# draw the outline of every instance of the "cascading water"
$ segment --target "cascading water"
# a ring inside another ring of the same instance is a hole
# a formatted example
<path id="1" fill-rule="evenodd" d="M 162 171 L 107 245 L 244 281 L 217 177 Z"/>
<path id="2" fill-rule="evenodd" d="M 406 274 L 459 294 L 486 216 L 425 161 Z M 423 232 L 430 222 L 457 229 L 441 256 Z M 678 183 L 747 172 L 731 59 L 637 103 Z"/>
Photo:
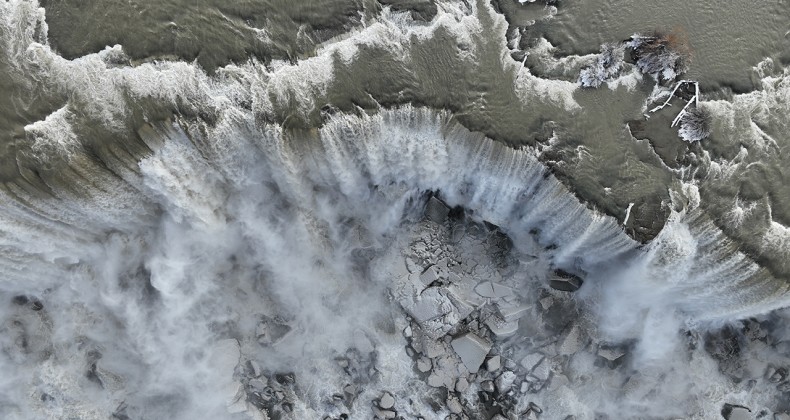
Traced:
<path id="1" fill-rule="evenodd" d="M 325 366 L 360 340 L 372 340 L 380 353 L 375 365 L 389 386 L 404 386 L 402 374 L 387 373 L 405 361 L 385 359 L 398 348 L 385 326 L 404 322 L 386 296 L 398 280 L 363 267 L 400 245 L 405 227 L 418 220 L 424 191 L 436 191 L 449 205 L 463 207 L 471 219 L 496 224 L 512 239 L 514 255 L 537 257 L 546 263 L 522 264 L 516 270 L 544 285 L 551 266 L 582 274 L 592 286 L 581 298 L 584 316 L 601 322 L 602 336 L 624 341 L 658 333 L 649 319 L 668 314 L 684 323 L 754 314 L 784 303 L 785 282 L 772 280 L 742 254 L 708 246 L 715 230 L 679 213 L 653 245 L 641 246 L 624 234 L 615 221 L 586 208 L 539 163 L 529 150 L 512 149 L 465 130 L 444 115 L 422 109 L 403 108 L 363 117 L 337 116 L 316 133 L 287 133 L 275 126 L 256 127 L 251 116 L 210 127 L 202 124 L 160 123 L 141 129 L 139 134 L 154 152 L 140 162 L 139 175 L 125 180 L 117 190 L 98 191 L 96 183 L 77 192 L 114 203 L 129 203 L 122 212 L 97 214 L 93 201 L 68 196 L 32 198 L 2 210 L 5 225 L 4 296 L 27 296 L 43 303 L 38 327 L 16 310 L 6 310 L 6 320 L 20 319 L 26 344 L 14 365 L 6 363 L 18 386 L 8 389 L 7 416 L 78 415 L 98 418 L 123 406 L 129 415 L 182 418 L 208 413 L 221 417 L 233 396 L 231 375 L 239 359 L 257 360 L 265 371 L 291 371 L 315 389 L 296 390 L 294 413 L 310 418 L 321 414 L 322 402 L 344 383 Z M 258 350 L 255 338 L 260 316 L 281 319 L 289 334 L 275 346 Z M 239 340 L 234 361 L 215 361 L 208 350 L 224 339 Z M 632 319 L 624 330 L 622 315 L 647 312 L 647 319 Z M 537 294 L 536 284 L 521 281 L 524 295 Z M 230 371 L 213 371 L 212 363 L 226 363 Z M 29 246 L 40 241 L 51 245 L 34 251 Z M 91 176 L 113 177 L 105 168 Z M 84 387 L 95 376 L 100 387 Z M 366 417 L 361 408 L 352 410 L 352 416 Z"/>
<path id="2" fill-rule="evenodd" d="M 692 176 L 670 192 L 669 218 L 655 238 L 643 244 L 627 235 L 619 222 L 584 203 L 540 161 L 564 133 L 557 129 L 546 148 L 510 147 L 460 125 L 461 114 L 408 105 L 344 112 L 320 106 L 363 51 L 384 47 L 401 53 L 397 60 L 419 62 L 424 45 L 450 39 L 460 62 L 496 64 L 526 113 L 542 101 L 580 113 L 572 82 L 537 78 L 511 61 L 504 43 L 506 24 L 490 5 L 442 3 L 433 21 L 424 24 L 390 10 L 345 38 L 322 46 L 315 56 L 293 64 L 252 62 L 220 68 L 210 77 L 194 64 L 164 61 L 131 66 L 119 45 L 75 60 L 65 60 L 49 47 L 43 10 L 28 2 L 12 1 L 0 6 L 1 70 L 7 74 L 14 107 L 25 91 L 37 91 L 53 109 L 22 106 L 5 123 L 14 134 L 3 146 L 0 197 L 0 312 L 0 415 L 7 419 L 384 418 L 569 418 L 712 418 L 743 405 L 778 413 L 787 409 L 789 336 L 783 328 L 790 292 L 781 270 L 757 263 L 770 252 L 758 254 L 721 229 Z M 714 162 L 707 176 L 715 182 L 730 176 Z M 490 29 L 498 38 L 489 44 L 475 39 Z M 320 129 L 306 124 L 319 115 Z M 743 378 L 758 378 L 746 390 Z"/>

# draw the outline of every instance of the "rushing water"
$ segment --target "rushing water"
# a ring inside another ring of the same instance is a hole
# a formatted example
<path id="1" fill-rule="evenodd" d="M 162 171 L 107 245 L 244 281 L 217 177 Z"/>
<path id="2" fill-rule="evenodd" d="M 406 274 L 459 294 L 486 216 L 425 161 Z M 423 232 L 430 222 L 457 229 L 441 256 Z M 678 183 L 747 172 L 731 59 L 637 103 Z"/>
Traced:
<path id="1" fill-rule="evenodd" d="M 384 388 L 398 395 L 398 413 L 429 418 L 450 414 L 423 395 L 433 395 L 405 352 L 399 331 L 409 324 L 395 298 L 404 286 L 393 256 L 410 250 L 407 238 L 423 231 L 422 212 L 430 192 L 464 215 L 464 230 L 487 225 L 511 244 L 498 272 L 537 312 L 522 320 L 515 338 L 497 343 L 503 358 L 518 361 L 536 351 L 554 353 L 550 386 L 522 397 L 502 393 L 502 406 L 540 403 L 544 418 L 671 418 L 716 418 L 724 402 L 776 414 L 787 409 L 790 381 L 772 379 L 789 361 L 785 308 L 790 302 L 790 192 L 785 181 L 790 85 L 787 3 L 718 5 L 680 2 L 633 4 L 562 2 L 558 5 L 470 2 L 396 2 L 390 7 L 374 2 L 246 2 L 232 7 L 214 2 L 120 4 L 10 1 L 0 5 L 0 88 L 0 182 L 0 296 L 1 342 L 0 414 L 5 418 L 264 418 L 264 411 L 237 408 L 254 399 L 244 361 L 257 363 L 269 375 L 293 374 L 298 380 L 271 401 L 288 401 L 287 409 L 267 407 L 273 417 L 321 418 L 325 415 L 371 418 L 370 404 Z M 712 114 L 712 135 L 697 144 L 684 143 L 669 126 L 683 102 L 649 114 L 663 88 L 628 62 L 617 79 L 597 89 L 580 88 L 575 80 L 604 42 L 618 42 L 637 31 L 685 26 L 694 57 L 686 77 L 699 80 L 704 92 L 700 106 Z M 361 374 L 357 399 L 335 398 L 348 385 L 335 360 L 370 347 L 372 379 Z M 582 277 L 585 285 L 574 295 L 548 295 L 546 284 L 555 269 Z M 626 362 L 604 363 L 591 349 L 612 344 L 629 350 Z M 261 318 L 285 330 L 282 341 L 259 346 Z M 467 413 L 492 413 L 494 405 L 468 402 Z M 767 334 L 739 330 L 738 320 L 749 318 Z M 541 327 L 578 313 L 572 327 Z M 735 351 L 720 327 L 737 329 Z M 590 343 L 568 352 L 573 333 Z M 565 298 L 563 317 L 545 309 Z"/>

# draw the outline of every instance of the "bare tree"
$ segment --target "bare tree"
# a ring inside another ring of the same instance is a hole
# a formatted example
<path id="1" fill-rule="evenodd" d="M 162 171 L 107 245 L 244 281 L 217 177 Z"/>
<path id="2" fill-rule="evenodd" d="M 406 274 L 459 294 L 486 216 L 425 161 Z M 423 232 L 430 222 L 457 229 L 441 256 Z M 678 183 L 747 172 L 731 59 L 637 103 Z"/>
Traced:
<path id="1" fill-rule="evenodd" d="M 686 70 L 691 58 L 691 53 L 685 32 L 680 29 L 676 29 L 667 34 L 656 31 L 649 35 L 636 34 L 625 44 L 632 49 L 632 55 L 635 59 L 637 68 L 643 73 L 652 75 L 656 80 L 669 82 L 674 80 Z"/>

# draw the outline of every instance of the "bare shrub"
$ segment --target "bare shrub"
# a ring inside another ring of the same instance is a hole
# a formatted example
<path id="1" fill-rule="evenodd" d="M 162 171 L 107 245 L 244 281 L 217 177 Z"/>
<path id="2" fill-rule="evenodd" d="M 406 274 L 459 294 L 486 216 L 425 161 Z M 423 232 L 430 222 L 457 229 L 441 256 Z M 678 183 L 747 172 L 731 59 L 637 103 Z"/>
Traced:
<path id="1" fill-rule="evenodd" d="M 580 72 L 579 79 L 580 85 L 584 87 L 598 87 L 603 83 L 617 77 L 620 73 L 623 67 L 625 47 L 623 44 L 606 43 L 601 46 L 601 52 L 593 64 L 583 68 Z"/>
<path id="2" fill-rule="evenodd" d="M 684 140 L 688 142 L 692 142 L 699 141 L 709 136 L 711 132 L 710 122 L 711 116 L 709 112 L 703 108 L 696 107 L 684 113 L 680 120 L 680 127 L 677 134 Z"/>

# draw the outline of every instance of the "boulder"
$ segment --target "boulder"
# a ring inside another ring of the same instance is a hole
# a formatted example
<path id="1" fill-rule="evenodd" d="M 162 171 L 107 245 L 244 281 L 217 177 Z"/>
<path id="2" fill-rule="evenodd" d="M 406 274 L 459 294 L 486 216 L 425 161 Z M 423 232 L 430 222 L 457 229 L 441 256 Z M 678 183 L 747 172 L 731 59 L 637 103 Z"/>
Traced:
<path id="1" fill-rule="evenodd" d="M 597 355 L 605 359 L 610 361 L 614 361 L 620 358 L 625 355 L 625 350 L 619 347 L 601 346 L 598 350 Z"/>
<path id="2" fill-rule="evenodd" d="M 548 359 L 545 358 L 533 369 L 532 374 L 533 376 L 543 382 L 547 381 L 551 373 L 551 365 Z"/>
<path id="3" fill-rule="evenodd" d="M 445 203 L 434 196 L 431 196 L 426 205 L 425 214 L 428 219 L 436 223 L 441 224 L 446 220 L 449 214 L 450 209 Z"/>
<path id="4" fill-rule="evenodd" d="M 748 408 L 742 406 L 729 404 L 725 404 L 721 411 L 722 417 L 727 420 L 753 420 L 754 416 Z"/>
<path id="5" fill-rule="evenodd" d="M 527 305 L 514 304 L 512 305 L 500 302 L 497 302 L 496 306 L 499 313 L 505 321 L 509 322 L 516 321 L 526 315 L 531 307 Z"/>
<path id="6" fill-rule="evenodd" d="M 497 299 L 502 299 L 513 295 L 514 293 L 513 289 L 507 286 L 494 282 L 488 281 L 484 281 L 477 285 L 474 290 L 481 296 L 486 298 Z"/>
<path id="7" fill-rule="evenodd" d="M 379 400 L 379 407 L 383 409 L 387 410 L 393 407 L 395 403 L 395 400 L 393 396 L 388 392 L 384 392 L 380 399 Z"/>
<path id="8" fill-rule="evenodd" d="M 549 284 L 552 289 L 569 292 L 574 292 L 582 286 L 583 281 L 580 277 L 562 270 L 556 270 L 551 274 L 549 276 Z"/>
<path id="9" fill-rule="evenodd" d="M 451 346 L 458 355 L 469 372 L 473 373 L 477 372 L 484 361 L 486 356 L 492 347 L 491 343 L 473 333 L 466 333 L 456 338 L 451 342 Z"/>
<path id="10" fill-rule="evenodd" d="M 417 301 L 413 303 L 406 301 L 401 303 L 409 313 L 417 322 L 422 324 L 443 316 L 448 312 L 444 309 L 450 303 L 448 299 L 440 293 L 438 289 L 434 288 L 428 288 L 419 297 Z"/>
<path id="11" fill-rule="evenodd" d="M 496 337 L 498 339 L 506 338 L 512 336 L 517 332 L 519 327 L 518 320 L 512 321 L 505 321 L 495 316 L 490 316 L 492 317 L 487 318 L 485 322 L 489 329 Z"/>
<path id="12" fill-rule="evenodd" d="M 486 361 L 486 367 L 489 372 L 493 372 L 499 370 L 501 367 L 501 356 L 497 355 L 490 358 Z"/>
<path id="13" fill-rule="evenodd" d="M 417 367 L 420 372 L 426 373 L 432 369 L 432 364 L 430 359 L 426 357 L 421 357 L 417 362 Z"/>
<path id="14" fill-rule="evenodd" d="M 422 284 L 426 287 L 430 285 L 441 278 L 441 271 L 438 266 L 432 265 L 420 275 L 420 280 Z"/>
<path id="15" fill-rule="evenodd" d="M 558 350 L 559 354 L 564 355 L 571 355 L 577 352 L 582 348 L 584 343 L 581 330 L 578 326 L 573 326 L 569 332 L 564 338 L 560 344 Z"/>
<path id="16" fill-rule="evenodd" d="M 458 392 L 465 392 L 469 387 L 469 383 L 467 379 L 462 377 L 458 379 L 455 385 L 455 390 Z"/>
<path id="17" fill-rule="evenodd" d="M 487 380 L 488 381 L 483 381 L 481 384 L 481 389 L 485 392 L 491 393 L 494 392 L 495 388 L 493 381 Z"/>
<path id="18" fill-rule="evenodd" d="M 516 379 L 516 374 L 510 371 L 505 371 L 496 378 L 496 384 L 497 388 L 502 395 L 510 391 Z"/>
<path id="19" fill-rule="evenodd" d="M 446 404 L 448 408 L 451 413 L 459 414 L 463 412 L 463 407 L 460 401 L 456 397 L 452 396 L 448 396 L 447 401 L 446 399 Z"/>
<path id="20" fill-rule="evenodd" d="M 275 344 L 281 340 L 291 331 L 291 327 L 272 318 L 265 317 L 258 325 L 256 329 L 257 342 L 263 346 L 267 346 Z"/>

